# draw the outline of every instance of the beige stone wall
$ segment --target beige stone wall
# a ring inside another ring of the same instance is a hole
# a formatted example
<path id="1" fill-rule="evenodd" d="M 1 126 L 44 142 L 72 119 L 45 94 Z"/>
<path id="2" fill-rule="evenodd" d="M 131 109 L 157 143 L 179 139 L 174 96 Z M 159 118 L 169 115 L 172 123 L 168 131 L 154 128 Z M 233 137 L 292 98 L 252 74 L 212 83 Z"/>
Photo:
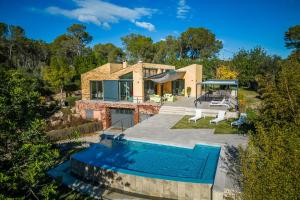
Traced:
<path id="1" fill-rule="evenodd" d="M 122 69 L 123 68 L 123 64 L 111 63 L 110 64 L 110 73 L 113 73 L 118 71 Z"/>
<path id="2" fill-rule="evenodd" d="M 82 100 L 90 100 L 90 80 L 118 80 L 120 76 L 128 73 L 133 71 L 133 93 L 134 97 L 138 97 L 140 99 L 144 99 L 144 85 L 143 68 L 157 68 L 161 72 L 168 69 L 175 69 L 175 66 L 166 65 L 150 63 L 138 63 L 134 65 L 128 66 L 124 69 L 122 64 L 108 63 L 92 70 L 81 75 Z M 177 71 L 184 71 L 186 72 L 184 77 L 185 81 L 185 92 L 187 87 L 191 87 L 192 89 L 191 95 L 192 97 L 196 96 L 196 82 L 202 81 L 202 66 L 194 64 L 180 69 Z M 171 83 L 172 82 L 164 84 L 164 90 L 167 92 L 172 92 Z"/>
<path id="3" fill-rule="evenodd" d="M 128 192 L 150 196 L 160 198 L 180 199 L 185 200 L 191 200 L 195 199 L 200 200 L 212 200 L 212 184 L 205 184 L 184 182 L 174 181 L 143 177 L 144 176 L 138 176 L 105 170 L 97 167 L 90 166 L 75 159 L 71 159 L 71 172 L 87 180 L 92 181 L 103 183 L 108 187 L 117 189 Z"/>
<path id="4" fill-rule="evenodd" d="M 89 100 L 90 98 L 90 81 L 93 80 L 102 80 L 109 79 L 110 77 L 110 63 L 108 63 L 106 64 L 101 66 L 85 73 L 83 74 L 81 74 L 81 81 L 82 99 L 85 100 Z"/>
<path id="5" fill-rule="evenodd" d="M 143 71 L 143 67 L 141 63 L 139 63 L 135 65 L 133 72 L 133 95 L 134 99 L 137 98 L 143 100 L 144 98 L 144 82 Z"/>
<path id="6" fill-rule="evenodd" d="M 202 81 L 202 65 L 195 64 L 182 68 L 181 68 L 176 71 L 182 71 L 186 72 L 183 78 L 184 78 L 185 82 L 185 96 L 187 96 L 186 90 L 187 92 L 187 87 L 191 87 L 191 97 L 196 97 L 196 83 Z M 199 90 L 198 92 L 200 92 Z"/>

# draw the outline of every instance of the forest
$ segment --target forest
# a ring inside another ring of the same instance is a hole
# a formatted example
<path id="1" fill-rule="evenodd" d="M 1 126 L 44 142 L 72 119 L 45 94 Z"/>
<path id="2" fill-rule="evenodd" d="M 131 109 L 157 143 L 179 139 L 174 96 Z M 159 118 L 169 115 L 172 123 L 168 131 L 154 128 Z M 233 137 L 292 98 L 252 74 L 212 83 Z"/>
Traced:
<path id="1" fill-rule="evenodd" d="M 45 102 L 49 96 L 62 92 L 71 93 L 80 89 L 80 75 L 107 62 L 121 63 L 125 59 L 131 64 L 139 61 L 174 65 L 178 68 L 194 63 L 203 64 L 204 79 L 217 78 L 232 78 L 227 74 L 233 72 L 234 78 L 238 79 L 241 87 L 257 91 L 262 101 L 261 105 L 254 117 L 250 119 L 246 133 L 249 137 L 249 143 L 246 149 L 241 148 L 236 151 L 237 157 L 232 164 L 232 168 L 235 172 L 233 176 L 242 192 L 238 198 L 245 199 L 298 199 L 300 195 L 300 74 L 300 25 L 291 26 L 278 41 L 284 40 L 286 48 L 291 49 L 291 53 L 286 59 L 276 55 L 271 55 L 262 47 L 258 47 L 248 50 L 242 49 L 234 53 L 231 59 L 221 60 L 218 54 L 223 47 L 222 43 L 211 30 L 201 27 L 192 27 L 181 33 L 178 37 L 168 36 L 163 40 L 155 42 L 149 37 L 137 34 L 130 34 L 120 38 L 124 46 L 118 47 L 111 43 L 90 45 L 93 38 L 83 24 L 74 24 L 67 28 L 65 33 L 56 37 L 51 43 L 28 38 L 25 31 L 22 27 L 4 23 L 0 24 L 0 154 L 0 199 L 57 199 L 60 192 L 60 183 L 51 179 L 47 174 L 47 170 L 57 164 L 63 155 L 49 139 L 45 131 L 47 127 L 45 122 L 52 110 Z M 220 70 L 224 70 L 223 76 L 219 74 Z"/>

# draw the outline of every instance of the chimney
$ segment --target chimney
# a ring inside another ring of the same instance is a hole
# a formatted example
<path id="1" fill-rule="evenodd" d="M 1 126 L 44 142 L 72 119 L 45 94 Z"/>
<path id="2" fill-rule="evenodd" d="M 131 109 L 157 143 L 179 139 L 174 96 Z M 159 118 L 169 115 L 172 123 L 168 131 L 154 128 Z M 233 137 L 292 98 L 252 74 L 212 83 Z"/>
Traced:
<path id="1" fill-rule="evenodd" d="M 123 69 L 127 67 L 127 60 L 123 60 L 122 65 L 123 65 Z"/>

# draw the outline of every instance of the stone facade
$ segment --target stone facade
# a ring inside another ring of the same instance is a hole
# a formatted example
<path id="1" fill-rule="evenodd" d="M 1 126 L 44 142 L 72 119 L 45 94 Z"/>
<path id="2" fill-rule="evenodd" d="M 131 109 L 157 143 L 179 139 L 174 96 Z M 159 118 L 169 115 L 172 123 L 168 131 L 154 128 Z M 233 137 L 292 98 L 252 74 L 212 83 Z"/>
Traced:
<path id="1" fill-rule="evenodd" d="M 81 75 L 82 100 L 90 100 L 90 81 L 95 80 L 119 80 L 119 77 L 132 71 L 133 77 L 133 96 L 139 99 L 144 99 L 144 77 L 143 70 L 144 68 L 157 69 L 157 73 L 161 73 L 167 70 L 175 70 L 175 66 L 166 65 L 150 63 L 144 63 L 140 62 L 130 66 L 126 64 L 120 64 L 108 63 L 85 73 Z M 202 81 L 202 66 L 200 65 L 194 64 L 189 66 L 176 70 L 182 72 L 186 72 L 183 78 L 185 81 L 185 92 L 187 87 L 191 87 L 191 96 L 196 97 L 196 83 Z M 169 83 L 164 83 L 164 91 L 172 93 L 172 86 L 171 82 L 167 82 Z M 160 84 L 159 86 L 158 93 L 160 93 Z M 187 96 L 187 93 L 184 94 Z"/>
<path id="2" fill-rule="evenodd" d="M 144 97 L 144 85 L 143 68 L 152 68 L 159 69 L 162 73 L 162 70 L 173 69 L 174 71 L 175 67 L 175 66 L 166 65 L 150 63 L 143 63 L 141 62 L 134 65 L 129 66 L 129 65 L 120 64 L 108 63 L 92 70 L 85 73 L 81 75 L 82 100 L 90 100 L 90 81 L 95 80 L 119 80 L 119 77 L 130 72 L 134 73 L 133 74 L 133 96 L 138 97 L 143 99 Z"/>
<path id="3" fill-rule="evenodd" d="M 106 185 L 108 187 L 132 193 L 140 194 L 153 197 L 160 198 L 176 199 L 189 200 L 212 200 L 212 184 L 207 184 L 195 183 L 174 181 L 138 176 L 105 170 L 98 167 L 92 166 L 74 159 L 71 159 L 71 172 L 77 176 L 81 177 L 89 181 Z"/>
<path id="4" fill-rule="evenodd" d="M 140 123 L 139 122 L 139 115 L 140 113 L 147 114 L 158 114 L 160 108 L 161 107 L 156 105 L 143 103 L 139 104 L 135 104 L 130 102 L 112 102 L 104 101 L 82 100 L 76 102 L 76 112 L 80 114 L 82 118 L 87 118 L 86 114 L 87 110 L 92 110 L 93 112 L 93 119 L 97 120 L 102 121 L 103 129 L 109 128 L 111 124 L 111 118 L 110 109 L 115 108 L 131 109 L 134 110 L 134 124 Z"/>

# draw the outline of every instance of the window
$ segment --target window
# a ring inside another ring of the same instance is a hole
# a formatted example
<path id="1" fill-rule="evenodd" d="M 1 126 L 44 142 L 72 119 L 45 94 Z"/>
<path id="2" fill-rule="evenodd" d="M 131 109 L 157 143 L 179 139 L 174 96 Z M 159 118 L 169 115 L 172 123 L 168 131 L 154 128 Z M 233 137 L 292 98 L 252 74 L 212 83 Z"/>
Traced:
<path id="1" fill-rule="evenodd" d="M 184 87 L 185 89 L 185 83 L 183 79 L 180 79 L 172 81 L 172 91 L 173 95 L 184 96 L 185 94 Z"/>
<path id="2" fill-rule="evenodd" d="M 132 81 L 133 77 L 133 72 L 129 72 L 129 73 L 123 75 L 118 78 L 122 79 L 131 79 Z"/>
<path id="3" fill-rule="evenodd" d="M 86 115 L 86 119 L 91 120 L 94 118 L 94 111 L 92 110 L 87 109 L 86 111 L 85 109 Z"/>
<path id="4" fill-rule="evenodd" d="M 158 70 L 156 69 L 149 68 L 145 68 L 143 69 L 144 77 L 149 77 L 155 75 L 156 75 Z"/>
<path id="5" fill-rule="evenodd" d="M 102 100 L 103 98 L 103 85 L 102 81 L 90 81 L 90 89 L 91 99 L 96 100 Z"/>

